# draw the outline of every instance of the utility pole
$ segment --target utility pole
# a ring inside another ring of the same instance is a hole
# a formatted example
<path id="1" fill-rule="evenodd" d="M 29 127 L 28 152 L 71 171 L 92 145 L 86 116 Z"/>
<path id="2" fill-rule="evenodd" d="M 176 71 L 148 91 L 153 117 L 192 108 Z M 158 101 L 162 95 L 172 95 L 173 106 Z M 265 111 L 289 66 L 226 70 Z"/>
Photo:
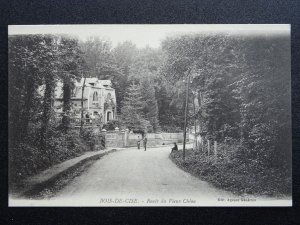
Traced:
<path id="1" fill-rule="evenodd" d="M 195 95 L 193 91 L 192 90 L 193 96 L 193 103 L 194 117 L 194 130 L 195 134 L 194 137 L 195 147 L 197 150 L 197 130 L 196 125 L 197 127 L 196 118 L 196 112 L 195 99 Z"/>
<path id="2" fill-rule="evenodd" d="M 84 120 L 83 105 L 84 91 L 85 87 L 86 77 L 85 75 L 84 77 L 82 89 L 81 98 L 81 117 L 80 130 L 80 134 L 82 134 L 83 130 L 83 125 L 84 123 L 83 118 Z"/>
<path id="3" fill-rule="evenodd" d="M 189 90 L 190 79 L 190 75 L 189 71 L 187 77 L 188 75 L 187 84 L 186 94 L 185 105 L 185 113 L 184 128 L 184 133 L 183 148 L 183 161 L 185 161 L 185 155 L 186 135 L 187 119 L 188 106 Z"/>

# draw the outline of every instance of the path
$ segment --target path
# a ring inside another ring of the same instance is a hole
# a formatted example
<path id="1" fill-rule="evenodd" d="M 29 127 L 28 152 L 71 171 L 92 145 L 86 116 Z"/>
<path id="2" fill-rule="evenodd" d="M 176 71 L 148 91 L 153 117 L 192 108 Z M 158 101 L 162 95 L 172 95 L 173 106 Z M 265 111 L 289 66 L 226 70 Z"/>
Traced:
<path id="1" fill-rule="evenodd" d="M 64 200 L 64 202 L 72 201 L 73 202 L 77 200 L 81 204 L 87 205 L 100 202 L 118 199 L 138 199 L 138 205 L 157 205 L 157 201 L 166 200 L 168 204 L 175 204 L 182 203 L 184 206 L 183 200 L 198 203 L 213 200 L 214 202 L 220 197 L 228 197 L 233 196 L 229 193 L 215 188 L 207 183 L 196 178 L 178 168 L 168 157 L 170 153 L 170 147 L 163 147 L 159 148 L 150 148 L 146 151 L 135 149 L 128 149 L 109 154 L 93 164 L 88 170 L 79 177 L 75 178 L 71 183 L 58 193 L 54 200 Z M 116 202 L 110 204 L 115 204 Z"/>

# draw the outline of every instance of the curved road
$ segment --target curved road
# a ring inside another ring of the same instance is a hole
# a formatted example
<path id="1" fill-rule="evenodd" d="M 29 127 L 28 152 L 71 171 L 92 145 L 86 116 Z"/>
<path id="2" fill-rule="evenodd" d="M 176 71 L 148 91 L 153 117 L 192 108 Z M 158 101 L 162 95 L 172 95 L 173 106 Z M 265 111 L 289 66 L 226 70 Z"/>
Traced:
<path id="1" fill-rule="evenodd" d="M 54 200 L 62 200 L 73 204 L 77 201 L 79 205 L 149 205 L 198 205 L 210 201 L 216 202 L 219 197 L 228 197 L 233 196 L 229 193 L 217 189 L 205 182 L 181 170 L 168 158 L 170 153 L 170 146 L 158 148 L 149 148 L 147 151 L 135 149 L 124 149 L 107 155 L 97 161 L 80 176 L 71 181 L 65 188 L 58 193 Z"/>
<path id="2" fill-rule="evenodd" d="M 124 149 L 107 155 L 94 163 L 82 174 L 74 179 L 52 199 L 54 204 L 68 206 L 149 206 L 196 206 L 231 205 L 235 206 L 240 205 L 268 205 L 273 204 L 267 201 L 258 202 L 257 198 L 254 202 L 249 202 L 241 201 L 241 198 L 227 192 L 217 189 L 211 185 L 181 170 L 168 158 L 170 153 L 170 147 L 150 148 L 146 151 L 135 149 Z"/>

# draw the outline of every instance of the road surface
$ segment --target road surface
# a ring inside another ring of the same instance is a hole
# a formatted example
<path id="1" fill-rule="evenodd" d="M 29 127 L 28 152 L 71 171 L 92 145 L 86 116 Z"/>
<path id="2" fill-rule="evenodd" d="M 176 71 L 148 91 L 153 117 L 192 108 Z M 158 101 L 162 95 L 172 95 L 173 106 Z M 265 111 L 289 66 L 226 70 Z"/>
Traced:
<path id="1" fill-rule="evenodd" d="M 147 151 L 139 150 L 135 148 L 121 150 L 108 154 L 95 162 L 82 173 L 69 182 L 63 189 L 55 193 L 54 197 L 41 200 L 27 199 L 21 199 L 11 200 L 10 205 L 17 206 L 292 206 L 292 201 L 290 197 L 282 199 L 250 196 L 236 196 L 230 193 L 216 188 L 208 183 L 197 178 L 181 170 L 169 159 L 170 147 L 150 148 Z"/>
<path id="2" fill-rule="evenodd" d="M 198 205 L 210 201 L 216 202 L 220 198 L 224 198 L 233 197 L 233 195 L 227 192 L 215 188 L 211 185 L 181 170 L 169 159 L 170 147 L 150 148 L 146 151 L 142 149 L 130 149 L 120 150 L 105 156 L 96 162 L 82 174 L 73 180 L 52 199 L 55 200 L 62 200 L 66 205 L 68 201 L 73 206 L 76 201 L 80 205 L 143 205 Z"/>

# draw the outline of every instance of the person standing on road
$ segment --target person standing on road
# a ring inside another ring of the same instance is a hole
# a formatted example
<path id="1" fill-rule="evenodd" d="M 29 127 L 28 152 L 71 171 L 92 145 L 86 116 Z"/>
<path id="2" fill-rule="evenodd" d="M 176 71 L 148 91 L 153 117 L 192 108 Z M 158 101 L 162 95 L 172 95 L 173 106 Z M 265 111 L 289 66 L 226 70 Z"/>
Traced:
<path id="1" fill-rule="evenodd" d="M 144 150 L 145 151 L 146 151 L 147 141 L 147 137 L 145 136 L 143 140 Z"/>
<path id="2" fill-rule="evenodd" d="M 138 149 L 140 149 L 140 137 L 138 135 L 138 139 L 137 144 Z"/>

